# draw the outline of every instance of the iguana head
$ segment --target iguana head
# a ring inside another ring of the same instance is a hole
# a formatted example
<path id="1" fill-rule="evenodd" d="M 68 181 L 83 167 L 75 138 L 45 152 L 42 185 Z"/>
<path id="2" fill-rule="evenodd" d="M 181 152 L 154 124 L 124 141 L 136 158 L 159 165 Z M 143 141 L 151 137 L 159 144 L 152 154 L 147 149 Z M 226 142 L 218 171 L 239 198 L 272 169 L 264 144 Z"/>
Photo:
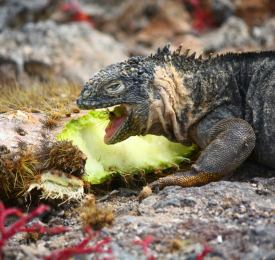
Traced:
<path id="1" fill-rule="evenodd" d="M 119 106 L 120 107 L 114 110 L 119 112 L 117 113 L 110 113 L 110 122 L 105 130 L 106 134 L 104 140 L 108 144 L 113 144 L 124 140 L 131 136 L 142 134 L 146 126 L 146 119 L 148 116 L 148 109 L 150 96 L 152 91 L 149 84 L 152 84 L 153 70 L 154 67 L 152 62 L 145 58 L 139 57 L 133 57 L 126 61 L 110 65 L 96 73 L 85 85 L 77 101 L 78 106 L 82 109 L 90 109 L 107 108 L 115 106 Z"/>
<path id="2" fill-rule="evenodd" d="M 110 113 L 110 122 L 105 130 L 106 134 L 104 140 L 108 144 L 113 144 L 125 140 L 131 136 L 148 134 L 163 135 L 172 141 L 184 142 L 187 136 L 181 136 L 182 129 L 175 118 L 180 110 L 179 106 L 182 101 L 177 102 L 176 93 L 182 86 L 182 75 L 178 75 L 174 64 L 184 64 L 188 51 L 179 56 L 181 45 L 172 55 L 169 49 L 170 43 L 161 50 L 159 47 L 157 54 L 146 57 L 133 57 L 126 61 L 110 65 L 96 73 L 85 85 L 77 101 L 79 108 L 84 109 L 90 109 L 107 108 L 115 106 L 120 106 L 114 110 L 119 113 Z M 192 62 L 193 58 L 188 58 L 186 64 Z"/>

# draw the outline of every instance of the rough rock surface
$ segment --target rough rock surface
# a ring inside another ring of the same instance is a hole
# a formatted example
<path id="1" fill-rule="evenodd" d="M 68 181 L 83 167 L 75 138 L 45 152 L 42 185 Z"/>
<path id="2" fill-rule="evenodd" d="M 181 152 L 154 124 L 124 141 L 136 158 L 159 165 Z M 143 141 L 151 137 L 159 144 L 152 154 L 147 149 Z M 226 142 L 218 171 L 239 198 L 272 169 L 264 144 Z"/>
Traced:
<path id="1" fill-rule="evenodd" d="M 136 5 L 135 1 L 129 0 L 121 2 L 116 0 L 110 1 L 97 1 L 79 0 L 79 4 L 84 11 L 92 17 L 97 28 L 106 33 L 111 34 L 117 39 L 124 44 L 131 55 L 148 55 L 158 47 L 169 42 L 173 45 L 180 41 L 184 43 L 186 34 L 194 33 L 198 33 L 203 35 L 204 31 L 197 27 L 206 25 L 205 32 L 211 31 L 214 29 L 204 21 L 210 17 L 212 26 L 218 26 L 218 28 L 206 38 L 210 40 L 210 44 L 206 42 L 205 51 L 209 50 L 211 44 L 216 41 L 216 33 L 218 33 L 218 39 L 216 45 L 221 49 L 230 50 L 242 50 L 239 46 L 250 46 L 250 50 L 254 50 L 260 48 L 257 44 L 251 40 L 251 35 L 249 30 L 257 26 L 261 26 L 271 19 L 275 11 L 275 5 L 273 0 L 245 0 L 241 1 L 233 0 L 207 0 L 199 1 L 200 6 L 196 6 L 195 1 L 183 1 L 179 0 L 167 1 L 163 0 L 151 1 L 139 1 L 139 5 Z M 211 46 L 212 51 L 215 46 Z"/>
<path id="2" fill-rule="evenodd" d="M 259 25 L 271 18 L 274 15 L 275 11 L 275 4 L 273 0 L 264 0 L 266 1 L 258 0 L 245 0 L 241 1 L 235 0 L 230 0 L 233 4 L 235 7 L 236 14 L 240 17 L 246 21 L 246 22 L 250 27 Z"/>
<path id="3" fill-rule="evenodd" d="M 67 79 L 79 82 L 83 84 L 87 81 L 92 74 L 101 68 L 113 63 L 123 60 L 127 58 L 122 45 L 117 42 L 110 36 L 103 34 L 85 23 L 73 23 L 62 25 L 58 25 L 50 20 L 43 22 L 26 24 L 21 31 L 6 29 L 0 34 L 0 43 L 1 47 L 0 54 L 0 69 L 1 81 L 8 83 L 14 80 L 14 75 L 23 77 L 25 75 L 35 76 L 45 81 L 50 75 L 58 77 L 62 76 Z"/>
<path id="4" fill-rule="evenodd" d="M 116 218 L 112 227 L 102 229 L 97 241 L 105 237 L 111 237 L 110 245 L 113 249 L 112 255 L 119 259 L 147 259 L 140 245 L 134 245 L 133 241 L 146 239 L 148 237 L 154 237 L 149 246 L 151 254 L 157 259 L 194 259 L 201 254 L 206 244 L 214 250 L 203 259 L 213 259 L 217 260 L 234 259 L 254 260 L 261 259 L 274 259 L 275 253 L 275 202 L 274 198 L 275 188 L 275 171 L 267 167 L 263 167 L 249 162 L 244 164 L 228 181 L 222 181 L 206 185 L 201 187 L 183 188 L 176 186 L 166 187 L 157 195 L 153 195 L 145 199 L 139 204 L 136 196 L 126 197 L 120 197 L 125 192 L 114 192 L 98 201 L 98 205 L 107 208 L 112 208 Z M 41 255 L 58 248 L 62 248 L 77 244 L 83 236 L 81 232 L 81 222 L 77 212 L 71 205 L 62 205 L 40 220 L 50 226 L 65 225 L 71 230 L 65 234 L 50 236 L 44 235 L 36 242 L 27 241 L 26 237 L 21 234 L 11 239 L 10 245 L 5 247 L 4 254 L 4 259 L 13 259 L 16 254 L 23 259 L 33 259 L 34 255 L 41 260 Z M 89 259 L 87 255 L 79 259 Z M 98 259 L 103 259 L 104 255 L 100 255 Z"/>
<path id="5" fill-rule="evenodd" d="M 41 19 L 45 19 L 48 15 L 47 14 L 57 8 L 63 1 L 58 1 L 48 0 L 2 0 L 0 3 L 0 31 L 7 27 L 17 28 L 21 28 L 26 22 L 33 22 Z"/>
<path id="6" fill-rule="evenodd" d="M 254 26 L 252 34 L 253 36 L 258 43 L 258 44 L 262 46 L 263 49 L 270 49 L 270 50 L 274 49 L 275 35 L 275 19 L 273 18 L 272 18 L 262 25 L 260 26 Z"/>
<path id="7" fill-rule="evenodd" d="M 235 13 L 235 8 L 233 4 L 230 0 L 214 0 L 211 5 L 212 15 L 216 22 L 217 22 L 220 24 L 226 20 L 229 17 Z"/>
<path id="8" fill-rule="evenodd" d="M 41 136 L 41 132 L 45 131 L 45 128 L 43 126 L 43 122 L 46 118 L 45 114 L 39 113 L 32 113 L 24 111 L 19 110 L 15 111 L 11 111 L 0 115 L 0 144 L 3 145 L 3 144 L 9 149 L 13 149 L 18 148 L 18 141 L 19 139 L 27 144 L 32 149 L 36 150 L 42 137 Z M 56 137 L 63 129 L 65 124 L 69 122 L 70 120 L 75 119 L 86 114 L 88 112 L 87 111 L 78 111 L 78 113 L 72 114 L 68 117 L 61 118 L 56 127 L 50 131 L 51 138 Z M 21 126 L 27 134 L 24 134 L 24 136 L 20 136 L 15 130 L 15 126 Z"/>
<path id="9" fill-rule="evenodd" d="M 202 39 L 204 43 L 204 51 L 209 52 L 219 51 L 228 47 L 239 48 L 242 46 L 255 45 L 255 43 L 250 35 L 249 28 L 246 24 L 242 19 L 235 16 L 230 16 L 224 23 L 221 27 L 215 30 L 210 31 L 210 32 L 203 35 Z"/>
<path id="10" fill-rule="evenodd" d="M 83 10 L 85 10 L 93 19 L 97 28 L 103 32 L 113 35 L 117 39 L 124 44 L 131 55 L 147 55 L 156 50 L 159 45 L 166 44 L 174 36 L 191 32 L 191 16 L 181 0 L 165 1 L 166 0 L 151 1 L 143 0 L 137 5 L 135 0 L 119 1 L 115 0 L 111 1 L 94 1 L 80 0 L 79 2 Z"/>

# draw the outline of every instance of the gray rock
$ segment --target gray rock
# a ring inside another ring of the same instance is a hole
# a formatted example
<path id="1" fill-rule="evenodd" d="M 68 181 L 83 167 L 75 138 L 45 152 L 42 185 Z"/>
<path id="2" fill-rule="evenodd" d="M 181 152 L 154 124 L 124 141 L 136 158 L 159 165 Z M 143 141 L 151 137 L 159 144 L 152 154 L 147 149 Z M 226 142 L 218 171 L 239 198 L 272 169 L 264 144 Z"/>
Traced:
<path id="1" fill-rule="evenodd" d="M 111 243 L 112 253 L 111 257 L 115 258 L 113 259 L 128 260 L 135 260 L 139 259 L 142 260 L 146 260 L 146 257 L 135 257 L 134 254 L 132 254 L 121 249 L 121 247 L 116 243 Z M 103 259 L 101 254 L 99 259 Z"/>
<path id="2" fill-rule="evenodd" d="M 218 205 L 217 202 L 211 201 L 209 201 L 207 205 L 208 208 L 213 208 L 217 206 Z"/>
<path id="3" fill-rule="evenodd" d="M 187 206 L 190 207 L 194 207 L 196 205 L 196 201 L 194 199 L 190 198 L 180 198 L 181 207 Z"/>
<path id="4" fill-rule="evenodd" d="M 271 257 L 275 255 L 275 249 L 274 251 L 275 245 L 275 229 L 274 225 L 269 225 L 265 226 L 259 226 L 254 229 L 250 229 L 247 234 L 249 237 L 249 242 L 250 242 L 257 245 L 257 251 L 252 254 L 247 255 L 249 256 L 244 256 L 244 257 L 240 259 L 275 259 Z"/>
<path id="5" fill-rule="evenodd" d="M 245 22 L 240 18 L 234 16 L 230 16 L 224 23 L 221 27 L 206 34 L 202 36 L 202 41 L 203 39 L 205 51 L 210 52 L 218 51 L 225 48 L 230 47 L 236 47 L 250 44 L 252 45 L 256 43 L 253 40 L 250 35 L 249 28 Z"/>
<path id="6" fill-rule="evenodd" d="M 214 0 L 211 6 L 213 18 L 219 23 L 221 23 L 225 21 L 229 16 L 233 15 L 235 11 L 235 7 L 234 6 L 230 0 Z"/>
<path id="7" fill-rule="evenodd" d="M 153 209 L 163 208 L 168 206 L 183 207 L 187 206 L 190 207 L 194 207 L 196 205 L 196 201 L 194 199 L 190 198 L 188 198 L 176 197 L 176 198 L 165 200 L 161 200 L 155 203 L 153 207 L 155 208 Z"/>
<path id="8" fill-rule="evenodd" d="M 115 216 L 118 217 L 125 215 L 127 215 L 129 213 L 129 209 L 127 208 L 123 208 L 121 209 L 120 209 L 116 212 Z"/>
<path id="9" fill-rule="evenodd" d="M 100 235 L 102 238 L 109 237 L 110 235 L 109 229 L 107 227 L 103 227 L 101 230 Z"/>
<path id="10" fill-rule="evenodd" d="M 49 222 L 49 226 L 53 227 L 56 226 L 63 225 L 64 223 L 64 219 L 57 217 L 53 217 Z"/>
<path id="11" fill-rule="evenodd" d="M 268 20 L 265 24 L 261 26 L 257 26 L 253 27 L 252 32 L 252 34 L 254 38 L 258 43 L 260 45 L 265 49 L 270 49 L 270 50 L 274 49 L 275 39 L 275 18 L 271 18 L 273 19 Z"/>
<path id="12" fill-rule="evenodd" d="M 57 5 L 51 0 L 11 0 L 7 1 L 0 1 L 0 31 L 7 27 L 17 28 L 21 28 L 24 23 L 33 21 L 37 20 L 40 15 L 48 8 L 52 5 Z"/>
<path id="13" fill-rule="evenodd" d="M 135 216 L 127 215 L 125 216 L 124 216 L 115 220 L 116 223 L 119 223 L 125 225 L 125 226 L 133 224 L 139 221 L 139 218 Z"/>
<path id="14" fill-rule="evenodd" d="M 175 199 L 173 199 L 169 200 L 164 202 L 165 201 L 159 201 L 154 204 L 154 209 L 165 208 L 163 207 L 171 206 L 180 207 L 180 203 L 179 200 Z"/>
<path id="15" fill-rule="evenodd" d="M 137 4 L 135 0 L 126 0 L 122 1 L 116 0 L 104 0 L 100 1 L 94 0 L 79 0 L 79 3 L 82 9 L 92 17 L 96 27 L 101 31 L 112 35 L 125 45 L 131 55 L 136 56 L 146 56 L 156 51 L 158 47 L 166 44 L 171 41 L 173 46 L 174 36 L 179 36 L 191 32 L 191 14 L 185 9 L 185 5 L 179 0 L 167 1 L 159 0 L 155 1 L 141 0 Z M 176 43 L 174 47 L 178 47 L 178 43 Z"/>
<path id="16" fill-rule="evenodd" d="M 135 245 L 134 241 L 144 241 L 150 237 L 154 239 L 148 244 L 148 250 L 157 259 L 169 260 L 174 259 L 196 259 L 204 250 L 206 244 L 214 250 L 206 255 L 204 259 L 242 259 L 246 260 L 269 259 L 274 259 L 275 251 L 275 201 L 274 191 L 268 190 L 272 196 L 265 196 L 255 193 L 259 189 L 264 190 L 275 182 L 273 178 L 261 178 L 253 176 L 252 182 L 246 181 L 224 181 L 216 182 L 200 187 L 183 188 L 178 186 L 167 187 L 160 191 L 158 195 L 153 195 L 145 199 L 139 204 L 137 199 L 118 196 L 110 200 L 96 202 L 103 207 L 113 206 L 116 211 L 138 207 L 143 212 L 141 216 L 126 215 L 122 217 L 116 217 L 112 226 L 103 228 L 100 235 L 93 238 L 90 245 L 95 244 L 106 237 L 110 237 L 112 242 L 108 245 L 113 249 L 112 254 L 105 253 L 97 255 L 89 255 L 77 256 L 76 259 L 86 259 L 110 257 L 131 260 L 148 258 L 144 252 L 142 245 Z M 18 234 L 11 239 L 10 245 L 5 246 L 3 257 L 7 259 L 14 259 L 23 252 L 22 259 L 35 259 L 25 254 L 26 250 L 32 250 L 32 255 L 40 257 L 43 253 L 50 254 L 49 249 L 64 248 L 64 245 L 74 246 L 86 236 L 79 222 L 78 214 L 73 213 L 71 217 L 67 218 L 69 222 L 68 232 L 52 236 L 44 235 L 41 240 L 30 245 L 19 245 L 25 237 L 23 234 Z M 49 246 L 45 248 L 46 252 L 41 252 L 39 245 L 45 245 L 47 241 Z M 56 217 L 51 215 L 50 225 L 58 222 Z M 166 205 L 170 207 L 154 209 L 158 202 L 161 206 Z M 181 206 L 181 202 L 191 206 Z M 56 209 L 56 213 L 61 209 Z"/>
<path id="17" fill-rule="evenodd" d="M 49 247 L 50 246 L 52 242 L 51 241 L 47 241 L 45 244 L 45 247 Z"/>
<path id="18" fill-rule="evenodd" d="M 5 81 L 12 81 L 14 73 L 19 79 L 27 75 L 34 76 L 42 80 L 47 80 L 50 75 L 58 77 L 61 76 L 69 80 L 84 83 L 90 78 L 93 73 L 110 64 L 120 61 L 125 60 L 127 57 L 121 44 L 117 42 L 110 36 L 104 34 L 92 28 L 87 23 L 72 23 L 64 25 L 58 25 L 49 20 L 37 24 L 31 23 L 26 24 L 21 31 L 6 29 L 0 35 L 0 43 L 1 47 L 0 54 L 0 75 L 5 75 Z M 11 70 L 9 74 L 5 74 L 7 70 Z"/>

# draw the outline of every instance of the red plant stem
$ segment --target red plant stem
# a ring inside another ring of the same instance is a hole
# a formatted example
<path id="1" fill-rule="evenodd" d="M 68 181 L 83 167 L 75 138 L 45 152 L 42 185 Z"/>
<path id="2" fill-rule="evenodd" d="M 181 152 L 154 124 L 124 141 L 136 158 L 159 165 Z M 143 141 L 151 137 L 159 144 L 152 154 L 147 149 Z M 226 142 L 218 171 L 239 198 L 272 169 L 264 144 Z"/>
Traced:
<path id="1" fill-rule="evenodd" d="M 205 12 L 201 7 L 201 4 L 199 0 L 182 0 L 186 3 L 187 3 L 191 4 L 192 8 L 192 10 L 190 11 L 193 18 L 194 18 L 193 27 L 195 27 L 195 32 L 199 33 L 208 27 L 215 26 L 215 24 L 214 20 L 210 17 L 209 13 Z"/>
<path id="2" fill-rule="evenodd" d="M 42 205 L 38 207 L 27 215 L 23 215 L 22 211 L 20 209 L 12 208 L 5 209 L 4 204 L 0 201 L 0 235 L 1 233 L 0 242 L 0 260 L 3 258 L 1 258 L 3 247 L 9 239 L 14 235 L 19 232 L 32 232 L 45 233 L 45 232 L 53 234 L 54 233 L 65 232 L 68 230 L 63 227 L 55 227 L 50 229 L 47 227 L 43 226 L 39 223 L 35 223 L 32 227 L 24 227 L 31 219 L 50 209 L 48 206 Z M 77 245 L 75 247 L 71 247 L 60 250 L 55 251 L 48 255 L 47 256 L 43 255 L 42 257 L 46 260 L 64 260 L 78 254 L 101 253 L 112 253 L 112 249 L 108 248 L 107 250 L 103 249 L 103 245 L 110 243 L 110 238 L 106 238 L 99 242 L 93 247 L 85 247 L 88 243 L 94 236 L 90 227 L 86 226 L 85 229 L 89 237 L 86 238 Z M 5 230 L 5 221 L 7 216 L 14 214 L 20 217 L 22 217 L 12 225 Z M 114 258 L 110 257 L 108 258 L 103 258 L 106 260 L 110 260 Z"/>
<path id="3" fill-rule="evenodd" d="M 79 4 L 77 0 L 71 0 L 71 3 L 69 4 L 64 5 L 62 8 L 62 10 L 66 12 L 71 11 L 73 11 L 71 15 L 71 19 L 74 21 L 81 21 L 86 22 L 90 24 L 90 26 L 94 27 L 95 26 L 92 19 L 90 19 L 88 15 L 84 12 L 81 9 Z"/>
<path id="4" fill-rule="evenodd" d="M 208 245 L 204 245 L 204 249 L 202 253 L 201 254 L 196 256 L 196 260 L 203 260 L 204 258 L 208 253 L 213 251 L 213 248 L 208 247 Z"/>
<path id="5" fill-rule="evenodd" d="M 134 244 L 141 245 L 145 254 L 147 258 L 147 260 L 153 260 L 155 259 L 153 255 L 151 255 L 150 250 L 151 249 L 147 246 L 153 241 L 153 238 L 152 237 L 148 237 L 146 238 L 142 241 L 134 241 Z"/>
<path id="6" fill-rule="evenodd" d="M 66 248 L 61 250 L 53 251 L 50 255 L 46 255 L 42 256 L 45 260 L 64 260 L 69 258 L 75 255 L 80 254 L 101 253 L 105 252 L 106 253 L 111 253 L 112 249 L 110 248 L 106 251 L 101 247 L 110 242 L 110 238 L 106 238 L 96 244 L 95 246 L 91 247 L 85 248 L 86 245 L 94 236 L 91 231 L 90 227 L 86 226 L 85 229 L 88 235 L 88 237 L 86 238 L 77 245 L 73 247 Z M 112 257 L 110 258 L 105 258 L 105 260 L 109 260 L 113 259 Z"/>
<path id="7" fill-rule="evenodd" d="M 0 202 L 0 231 L 1 235 L 0 242 L 0 260 L 2 259 L 1 257 L 3 249 L 4 246 L 9 239 L 13 236 L 19 232 L 30 231 L 34 229 L 36 231 L 42 228 L 44 228 L 43 227 L 36 225 L 36 227 L 24 228 L 25 224 L 30 221 L 30 220 L 47 211 L 50 209 L 48 206 L 42 205 L 39 206 L 34 210 L 25 216 L 20 209 L 14 208 L 10 208 L 6 209 L 4 206 L 3 202 Z M 20 217 L 20 219 L 6 229 L 5 226 L 5 221 L 8 215 L 15 215 L 19 217 Z"/>

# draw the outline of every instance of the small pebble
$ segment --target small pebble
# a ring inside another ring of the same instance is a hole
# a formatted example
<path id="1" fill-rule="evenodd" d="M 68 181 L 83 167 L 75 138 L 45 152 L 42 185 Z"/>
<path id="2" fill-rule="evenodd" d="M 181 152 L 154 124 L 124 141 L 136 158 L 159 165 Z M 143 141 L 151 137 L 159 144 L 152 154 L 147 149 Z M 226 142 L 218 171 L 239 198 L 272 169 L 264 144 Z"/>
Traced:
<path id="1" fill-rule="evenodd" d="M 47 241 L 45 244 L 45 247 L 49 247 L 51 245 L 51 241 Z"/>

